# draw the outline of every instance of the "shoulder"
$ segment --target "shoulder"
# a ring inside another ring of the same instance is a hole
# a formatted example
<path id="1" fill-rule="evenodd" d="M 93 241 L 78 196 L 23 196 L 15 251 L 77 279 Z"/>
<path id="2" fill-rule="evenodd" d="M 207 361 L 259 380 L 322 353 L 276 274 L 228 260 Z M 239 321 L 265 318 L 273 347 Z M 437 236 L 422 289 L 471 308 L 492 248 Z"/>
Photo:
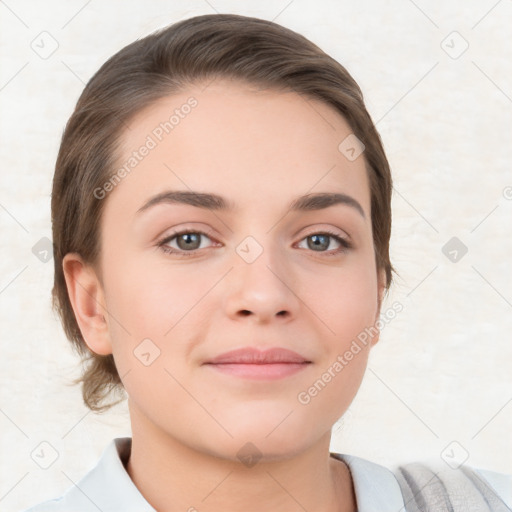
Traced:
<path id="1" fill-rule="evenodd" d="M 393 472 L 389 469 L 383 466 L 362 458 L 347 454 L 331 453 L 332 456 L 346 463 L 349 468 L 351 474 L 357 505 L 358 512 L 396 512 L 403 509 L 404 502 L 399 484 Z"/>
<path id="2" fill-rule="evenodd" d="M 447 508 L 439 510 L 463 510 L 467 512 L 485 510 L 504 512 L 512 512 L 512 475 L 464 466 L 453 469 L 445 464 L 413 462 L 392 468 L 388 468 L 365 459 L 350 455 L 332 453 L 334 457 L 344 461 L 348 466 L 351 472 L 359 512 L 395 512 L 399 510 L 428 510 L 430 505 L 445 503 Z"/>
<path id="3" fill-rule="evenodd" d="M 474 470 L 479 474 L 485 482 L 489 484 L 511 510 L 512 510 L 512 475 L 481 469 Z"/>
<path id="4" fill-rule="evenodd" d="M 124 466 L 131 449 L 131 437 L 113 439 L 104 450 L 98 462 L 83 478 L 66 490 L 61 497 L 45 501 L 23 511 L 23 512 L 91 512 L 118 510 L 125 512 L 155 512 L 143 497 L 131 480 Z"/>
<path id="5" fill-rule="evenodd" d="M 447 510 L 463 510 L 467 512 L 478 512 L 484 510 L 490 510 L 497 512 L 504 512 L 511 511 L 512 503 L 512 476 L 487 470 L 480 469 L 465 465 L 451 467 L 445 463 L 433 462 L 415 462 L 399 466 L 395 473 L 402 490 L 405 501 L 420 509 L 432 504 L 441 505 Z"/>

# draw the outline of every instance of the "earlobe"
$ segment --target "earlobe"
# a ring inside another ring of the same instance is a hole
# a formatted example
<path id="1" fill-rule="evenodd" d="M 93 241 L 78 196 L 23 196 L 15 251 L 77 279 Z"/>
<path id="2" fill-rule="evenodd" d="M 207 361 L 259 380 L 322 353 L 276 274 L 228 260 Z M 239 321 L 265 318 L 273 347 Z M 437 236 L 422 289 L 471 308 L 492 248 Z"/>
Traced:
<path id="1" fill-rule="evenodd" d="M 78 324 L 83 337 L 90 350 L 101 355 L 112 354 L 110 335 L 106 318 L 106 306 L 102 286 L 93 267 L 83 262 L 82 258 L 77 253 L 67 253 L 62 262 L 69 298 Z"/>

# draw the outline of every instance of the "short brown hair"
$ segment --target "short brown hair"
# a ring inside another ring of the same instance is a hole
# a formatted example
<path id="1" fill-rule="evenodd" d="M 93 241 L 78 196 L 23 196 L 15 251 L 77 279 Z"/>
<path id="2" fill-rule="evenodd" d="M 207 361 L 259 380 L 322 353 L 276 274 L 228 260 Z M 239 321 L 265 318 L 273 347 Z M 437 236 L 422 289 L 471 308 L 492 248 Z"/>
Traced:
<path id="1" fill-rule="evenodd" d="M 371 214 L 376 267 L 385 271 L 387 292 L 391 284 L 393 270 L 389 257 L 392 181 L 389 165 L 378 133 L 365 107 L 361 89 L 343 66 L 302 35 L 270 21 L 233 14 L 213 14 L 189 18 L 159 30 L 126 46 L 106 61 L 88 82 L 65 128 L 56 162 L 51 203 L 55 274 L 52 295 L 54 309 L 59 313 L 65 333 L 84 363 L 83 373 L 74 383 L 82 382 L 83 403 L 91 410 L 101 412 L 118 403 L 102 404 L 112 390 L 123 394 L 124 389 L 112 356 L 95 354 L 85 344 L 69 299 L 62 264 L 64 256 L 70 252 L 77 252 L 85 262 L 97 268 L 100 254 L 100 221 L 105 201 L 98 199 L 93 192 L 113 175 L 120 140 L 127 122 L 142 109 L 159 99 L 184 90 L 193 83 L 225 77 L 271 89 L 290 91 L 324 102 L 342 114 L 357 137 L 365 146 L 363 154 L 369 178 L 371 198 Z"/>

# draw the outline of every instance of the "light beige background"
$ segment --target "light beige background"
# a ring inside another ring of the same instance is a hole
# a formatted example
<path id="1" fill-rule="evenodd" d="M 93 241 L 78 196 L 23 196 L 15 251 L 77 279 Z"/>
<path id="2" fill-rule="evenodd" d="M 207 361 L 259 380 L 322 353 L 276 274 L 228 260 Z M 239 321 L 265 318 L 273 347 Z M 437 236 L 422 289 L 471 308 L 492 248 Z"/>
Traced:
<path id="1" fill-rule="evenodd" d="M 512 474 L 512 144 L 512 48 L 510 44 L 511 0 L 470 2 L 413 0 L 228 2 L 223 0 L 118 2 L 48 0 L 44 2 L 7 0 L 0 3 L 2 65 L 0 72 L 1 173 L 0 216 L 2 256 L 0 263 L 1 359 L 0 430 L 1 434 L 0 509 L 14 511 L 59 494 L 88 472 L 112 437 L 131 435 L 126 403 L 101 417 L 88 411 L 82 403 L 80 389 L 65 385 L 81 370 L 49 305 L 54 261 L 43 263 L 31 250 L 44 237 L 51 238 L 50 194 L 54 163 L 63 128 L 85 83 L 107 58 L 127 44 L 157 28 L 194 15 L 223 11 L 271 19 L 305 35 L 345 65 L 363 89 L 368 108 L 382 137 L 394 174 L 392 260 L 400 274 L 384 309 L 399 300 L 404 310 L 383 328 L 381 340 L 372 353 L 364 383 L 345 418 L 335 427 L 331 450 L 361 456 L 390 467 L 402 461 L 468 458 L 467 464 Z M 58 459 L 47 469 L 40 468 L 31 456 L 44 440 L 58 451 Z M 455 263 L 441 250 L 455 236 L 469 251 Z M 34 49 L 44 36 L 46 49 L 59 44 L 52 56 L 40 56 Z"/>

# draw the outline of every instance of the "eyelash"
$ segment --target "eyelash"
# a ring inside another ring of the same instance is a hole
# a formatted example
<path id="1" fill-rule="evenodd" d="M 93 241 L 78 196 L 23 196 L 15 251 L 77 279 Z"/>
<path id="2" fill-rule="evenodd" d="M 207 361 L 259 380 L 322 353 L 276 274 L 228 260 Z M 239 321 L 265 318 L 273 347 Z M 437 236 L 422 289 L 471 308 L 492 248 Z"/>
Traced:
<path id="1" fill-rule="evenodd" d="M 172 248 L 166 247 L 166 244 L 175 238 L 187 234 L 197 234 L 204 235 L 208 238 L 212 239 L 213 237 L 208 233 L 202 231 L 189 229 L 175 232 L 161 240 L 156 244 L 165 254 L 173 254 L 182 257 L 192 257 L 196 256 L 199 249 L 188 251 L 177 250 Z M 304 237 L 301 241 L 314 235 L 327 235 L 335 239 L 341 246 L 341 247 L 333 252 L 320 252 L 320 254 L 324 254 L 328 257 L 336 256 L 349 250 L 354 246 L 346 239 L 340 236 L 336 233 L 325 229 L 324 231 L 314 232 Z"/>

